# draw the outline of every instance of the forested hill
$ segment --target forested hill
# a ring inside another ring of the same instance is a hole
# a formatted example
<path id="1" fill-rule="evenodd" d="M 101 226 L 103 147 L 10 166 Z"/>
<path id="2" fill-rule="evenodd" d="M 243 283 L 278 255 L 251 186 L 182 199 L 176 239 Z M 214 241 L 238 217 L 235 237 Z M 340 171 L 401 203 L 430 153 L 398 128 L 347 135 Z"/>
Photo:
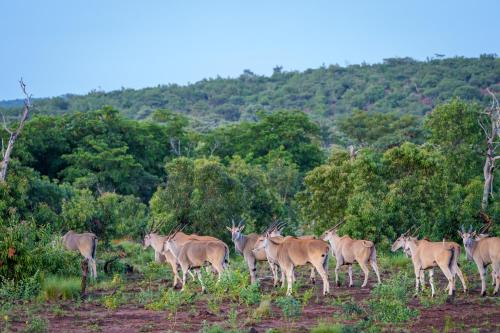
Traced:
<path id="1" fill-rule="evenodd" d="M 72 111 L 86 111 L 99 109 L 106 105 L 112 106 L 131 118 L 146 119 L 154 110 L 162 108 L 182 113 L 194 119 L 191 124 L 199 128 L 216 126 L 223 123 L 255 119 L 256 112 L 260 110 L 293 109 L 302 110 L 329 127 L 337 117 L 357 109 L 422 115 L 429 111 L 437 104 L 454 96 L 467 100 L 489 101 L 484 88 L 500 85 L 500 59 L 495 55 L 483 55 L 478 58 L 467 58 L 459 57 L 419 61 L 409 58 L 397 58 L 385 59 L 382 63 L 370 65 L 365 64 L 345 66 L 333 65 L 302 71 L 285 71 L 278 65 L 270 77 L 257 75 L 247 69 L 237 78 L 223 78 L 207 79 L 184 86 L 173 84 L 136 90 L 124 89 L 108 92 L 94 91 L 86 95 L 70 95 L 36 100 L 37 113 L 60 114 Z M 16 101 L 5 101 L 0 103 L 8 114 L 15 111 Z M 37 87 L 30 87 L 33 92 Z"/>

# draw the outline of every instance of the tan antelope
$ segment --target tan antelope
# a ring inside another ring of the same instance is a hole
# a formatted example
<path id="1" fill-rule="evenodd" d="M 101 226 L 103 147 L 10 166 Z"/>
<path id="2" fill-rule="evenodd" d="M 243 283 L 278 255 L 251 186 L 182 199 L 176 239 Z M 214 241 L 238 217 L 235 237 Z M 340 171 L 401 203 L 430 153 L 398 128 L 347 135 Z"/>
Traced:
<path id="1" fill-rule="evenodd" d="M 82 256 L 88 261 L 90 265 L 90 269 L 91 277 L 97 278 L 96 261 L 96 250 L 98 238 L 94 233 L 82 233 L 80 234 L 70 230 L 62 238 L 62 242 L 64 247 L 68 250 L 75 251 L 79 251 Z"/>
<path id="2" fill-rule="evenodd" d="M 324 240 L 330 242 L 332 253 L 336 257 L 335 278 L 335 282 L 339 287 L 338 275 L 338 271 L 342 265 L 348 265 L 349 287 L 353 287 L 352 272 L 352 264 L 357 261 L 364 273 L 364 281 L 361 287 L 364 288 L 368 283 L 369 265 L 371 265 L 377 277 L 378 283 L 381 282 L 377 263 L 376 250 L 373 242 L 366 240 L 357 240 L 353 239 L 348 236 L 339 236 L 337 233 L 338 227 L 344 222 L 342 221 L 329 230 L 325 231 L 321 237 Z"/>
<path id="3" fill-rule="evenodd" d="M 162 263 L 168 263 L 171 267 L 174 276 L 173 285 L 174 289 L 177 285 L 178 281 L 180 282 L 181 280 L 178 274 L 178 266 L 176 257 L 169 251 L 164 251 L 164 244 L 168 237 L 169 236 L 164 236 L 153 233 L 149 233 L 145 235 L 143 246 L 144 251 L 150 246 L 154 249 L 155 255 L 155 262 Z"/>
<path id="4" fill-rule="evenodd" d="M 484 234 L 478 237 L 478 233 L 472 230 L 472 226 L 466 233 L 462 225 L 462 229 L 459 231 L 459 235 L 462 237 L 466 253 L 468 259 L 474 261 L 477 265 L 481 280 L 481 294 L 483 297 L 486 293 L 486 280 L 485 282 L 486 267 L 491 264 L 492 268 L 492 277 L 494 277 L 495 287 L 494 294 L 498 293 L 500 282 L 500 237 L 488 237 Z"/>
<path id="5" fill-rule="evenodd" d="M 182 270 L 182 290 L 184 290 L 186 283 L 186 277 L 188 272 L 193 269 L 195 270 L 202 285 L 202 291 L 205 291 L 205 287 L 202 280 L 200 269 L 208 263 L 217 271 L 219 280 L 220 280 L 222 273 L 227 267 L 229 256 L 229 250 L 226 244 L 219 240 L 202 240 L 190 239 L 184 242 L 180 241 L 175 238 L 177 231 L 167 238 L 165 242 L 165 249 L 171 252 L 176 258 Z"/>
<path id="6" fill-rule="evenodd" d="M 279 280 L 278 276 L 279 270 L 280 272 L 277 256 L 277 252 L 269 249 L 271 248 L 264 246 L 264 242 L 265 236 L 259 236 L 255 244 L 255 248 L 253 250 L 254 253 L 262 250 L 263 249 L 265 250 L 267 259 L 271 267 L 273 274 L 273 279 L 275 288 L 280 280 L 283 288 L 285 284 L 285 274 L 283 270 L 281 270 L 281 277 Z M 284 223 L 273 223 L 268 229 L 265 233 L 269 233 L 273 241 L 280 243 L 286 239 L 293 236 L 287 236 L 285 237 L 280 235 L 284 226 Z M 313 284 L 315 284 L 315 268 L 311 266 L 310 281 Z M 299 236 L 298 239 L 316 239 L 316 236 Z M 295 278 L 292 279 L 295 281 Z"/>
<path id="7" fill-rule="evenodd" d="M 242 254 L 250 272 L 250 279 L 252 284 L 256 282 L 256 265 L 257 261 L 263 262 L 268 260 L 264 248 L 254 252 L 256 243 L 261 235 L 254 233 L 244 235 L 242 232 L 245 226 L 242 219 L 236 226 L 233 219 L 231 227 L 226 227 L 231 233 L 231 237 L 235 247 L 236 252 Z M 275 267 L 270 262 L 270 266 L 274 279 L 278 273 L 274 271 Z M 279 231 L 273 229 L 272 236 L 279 236 Z M 275 287 L 276 285 L 276 278 L 275 280 Z"/>
<path id="8" fill-rule="evenodd" d="M 455 268 L 456 274 L 458 275 L 462 285 L 465 294 L 467 291 L 467 286 L 462 272 L 457 261 L 457 265 Z M 455 242 L 446 242 L 444 239 L 443 242 L 444 244 L 452 246 L 457 254 L 457 258 L 460 258 L 461 249 L 460 245 Z M 401 235 L 401 237 L 405 236 L 412 239 L 416 241 L 417 245 L 419 244 L 419 240 L 415 236 L 420 228 L 419 227 L 413 231 L 413 235 L 409 235 L 411 229 L 406 232 L 405 234 Z M 420 285 L 423 287 L 425 284 L 425 274 L 423 269 L 420 273 Z M 411 258 L 411 251 L 408 246 L 401 248 L 405 254 Z M 429 276 L 434 274 L 432 268 L 428 270 Z M 429 240 L 424 238 L 423 240 L 427 241 Z"/>
<path id="9" fill-rule="evenodd" d="M 145 235 L 143 243 L 143 250 L 147 249 L 150 245 L 154 249 L 155 255 L 155 262 L 162 263 L 167 262 L 171 267 L 174 276 L 173 287 L 175 288 L 181 280 L 178 274 L 178 265 L 176 257 L 169 251 L 164 248 L 165 241 L 167 240 L 168 236 L 163 236 L 156 233 L 160 228 L 162 224 L 160 223 L 155 223 L 154 219 L 149 233 Z M 175 233 L 175 239 L 178 240 L 179 244 L 183 244 L 189 240 L 210 240 L 219 241 L 215 238 L 210 236 L 200 236 L 195 234 L 189 235 L 182 232 L 180 228 Z M 194 280 L 194 276 L 190 273 Z"/>
<path id="10" fill-rule="evenodd" d="M 269 252 L 277 254 L 277 259 L 279 267 L 285 274 L 287 281 L 287 295 L 291 295 L 294 278 L 294 271 L 295 267 L 310 264 L 317 270 L 323 281 L 323 295 L 329 294 L 328 270 L 327 269 L 330 246 L 322 240 L 314 239 L 300 239 L 293 237 L 286 237 L 281 243 L 274 240 L 270 233 L 266 233 L 262 246 Z"/>
<path id="11" fill-rule="evenodd" d="M 391 250 L 394 252 L 401 248 L 406 249 L 410 251 L 416 280 L 416 293 L 418 293 L 423 270 L 429 270 L 429 280 L 431 287 L 431 294 L 433 298 L 435 294 L 435 290 L 433 281 L 434 267 L 438 266 L 442 270 L 448 281 L 448 293 L 451 297 L 455 290 L 455 275 L 458 267 L 457 263 L 460 252 L 451 244 L 444 242 L 431 242 L 427 240 L 417 240 L 416 238 L 408 236 L 404 233 L 392 245 Z"/>

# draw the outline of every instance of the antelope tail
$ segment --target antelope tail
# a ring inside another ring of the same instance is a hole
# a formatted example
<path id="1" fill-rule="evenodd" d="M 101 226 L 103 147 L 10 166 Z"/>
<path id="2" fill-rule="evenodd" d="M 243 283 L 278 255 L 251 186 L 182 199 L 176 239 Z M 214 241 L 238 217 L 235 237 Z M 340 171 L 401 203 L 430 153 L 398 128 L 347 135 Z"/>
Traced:
<path id="1" fill-rule="evenodd" d="M 224 260 L 223 265 L 224 269 L 226 269 L 228 265 L 229 261 L 229 250 L 226 246 L 226 248 L 224 256 Z"/>
<path id="2" fill-rule="evenodd" d="M 459 253 L 456 253 L 455 249 L 452 247 L 450 248 L 451 254 L 451 256 L 449 266 L 450 271 L 454 274 L 453 275 L 456 273 L 456 269 L 458 262 Z"/>
<path id="3" fill-rule="evenodd" d="M 370 256 L 370 260 L 371 262 L 375 262 L 375 263 L 377 262 L 376 255 L 376 248 L 373 246 L 371 249 Z"/>
<path id="4" fill-rule="evenodd" d="M 93 242 L 91 258 L 91 266 L 92 274 L 94 278 L 97 278 L 96 261 L 96 252 L 97 242 L 98 240 L 96 236 L 94 239 L 93 237 Z"/>

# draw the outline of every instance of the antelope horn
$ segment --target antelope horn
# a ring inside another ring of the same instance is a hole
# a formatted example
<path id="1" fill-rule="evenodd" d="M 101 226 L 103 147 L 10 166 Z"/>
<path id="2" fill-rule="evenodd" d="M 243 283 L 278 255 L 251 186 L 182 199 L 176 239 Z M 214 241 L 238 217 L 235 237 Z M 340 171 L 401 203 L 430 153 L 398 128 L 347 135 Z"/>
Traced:
<path id="1" fill-rule="evenodd" d="M 180 225 L 176 226 L 176 227 L 173 233 L 168 236 L 168 240 L 170 240 L 187 225 L 185 224 L 184 226 Z"/>
<path id="2" fill-rule="evenodd" d="M 287 224 L 285 221 L 283 221 L 279 223 L 278 224 L 276 228 L 279 231 L 283 230 Z"/>
<path id="3" fill-rule="evenodd" d="M 473 230 L 473 228 L 471 224 L 469 227 L 469 231 L 467 232 L 471 233 Z"/>
<path id="4" fill-rule="evenodd" d="M 238 227 L 241 227 L 244 223 L 244 219 L 241 219 L 238 224 Z"/>
<path id="5" fill-rule="evenodd" d="M 416 236 L 421 227 L 421 226 L 417 227 L 412 233 L 412 237 Z"/>
<path id="6" fill-rule="evenodd" d="M 414 227 L 414 225 L 412 225 L 407 231 L 402 234 L 402 236 L 406 236 L 411 232 Z"/>
<path id="7" fill-rule="evenodd" d="M 483 233 L 486 232 L 491 228 L 492 224 L 491 222 L 486 224 L 479 230 L 478 234 L 479 233 Z"/>
<path id="8" fill-rule="evenodd" d="M 338 223 L 333 227 L 328 230 L 333 230 L 338 228 L 338 227 L 346 222 L 345 219 L 341 219 L 339 223 Z"/>
<path id="9" fill-rule="evenodd" d="M 461 228 L 461 232 L 464 233 L 465 233 L 464 225 L 462 223 Z"/>
<path id="10" fill-rule="evenodd" d="M 232 228 L 236 228 L 235 227 L 234 219 L 231 219 L 232 224 Z"/>
<path id="11" fill-rule="evenodd" d="M 152 222 L 147 231 L 147 233 L 151 233 L 155 231 L 152 230 L 154 230 L 155 220 L 153 216 L 150 218 L 152 218 Z"/>

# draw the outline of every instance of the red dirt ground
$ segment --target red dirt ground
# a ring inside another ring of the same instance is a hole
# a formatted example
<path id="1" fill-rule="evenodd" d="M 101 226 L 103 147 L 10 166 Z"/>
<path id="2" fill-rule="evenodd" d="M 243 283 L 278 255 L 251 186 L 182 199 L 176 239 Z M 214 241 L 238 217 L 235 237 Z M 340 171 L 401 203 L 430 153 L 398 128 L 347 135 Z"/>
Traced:
<path id="1" fill-rule="evenodd" d="M 88 300 L 77 306 L 72 302 L 57 302 L 58 306 L 63 310 L 56 314 L 53 308 L 56 304 L 47 304 L 36 313 L 49 320 L 49 332 L 107 332 L 111 333 L 144 332 L 198 332 L 203 326 L 204 321 L 210 324 L 219 323 L 224 327 L 228 327 L 228 319 L 231 309 L 229 304 L 222 304 L 218 314 L 211 313 L 208 309 L 206 301 L 201 301 L 182 307 L 174 320 L 167 319 L 168 311 L 156 311 L 145 309 L 141 304 L 121 305 L 115 310 L 108 310 L 98 301 Z M 472 328 L 479 328 L 479 332 L 500 332 L 500 303 L 496 297 L 479 298 L 479 290 L 475 288 L 465 295 L 459 290 L 457 296 L 450 304 L 446 303 L 426 308 L 421 306 L 417 298 L 412 300 L 410 306 L 419 309 L 420 313 L 419 317 L 406 324 L 395 326 L 383 326 L 385 331 L 406 332 L 430 332 L 434 330 L 441 332 L 447 326 L 448 332 L 461 332 L 468 331 Z M 306 332 L 321 321 L 330 322 L 355 323 L 363 318 L 350 319 L 344 316 L 340 307 L 334 303 L 336 298 L 347 299 L 352 298 L 359 304 L 370 297 L 370 288 L 359 288 L 361 277 L 358 273 L 355 277 L 355 287 L 351 288 L 331 286 L 332 295 L 325 297 L 321 295 L 322 284 L 317 281 L 314 287 L 315 294 L 298 319 L 292 322 L 287 322 L 279 309 L 273 305 L 271 309 L 271 315 L 257 323 L 247 322 L 253 308 L 242 306 L 238 309 L 237 324 L 242 331 L 263 332 L 270 328 L 277 328 L 285 332 L 289 331 Z M 21 310 L 9 328 L 15 332 L 24 331 L 26 316 Z M 263 295 L 272 290 L 271 281 L 267 279 L 262 281 Z M 127 293 L 139 290 L 134 281 L 127 283 Z M 90 293 L 90 298 L 111 292 L 95 291 Z M 305 283 L 298 295 L 312 286 Z M 369 287 L 375 282 L 371 275 Z M 440 282 L 440 293 L 445 283 Z"/>

